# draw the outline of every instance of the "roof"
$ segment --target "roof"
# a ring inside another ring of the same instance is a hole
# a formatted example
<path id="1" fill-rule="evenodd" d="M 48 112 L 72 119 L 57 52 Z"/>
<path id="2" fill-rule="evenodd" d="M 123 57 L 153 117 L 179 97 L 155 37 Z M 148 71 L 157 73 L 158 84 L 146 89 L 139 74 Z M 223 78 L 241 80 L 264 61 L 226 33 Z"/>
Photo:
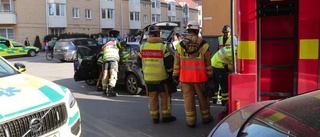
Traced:
<path id="1" fill-rule="evenodd" d="M 193 0 L 160 0 L 161 3 L 167 3 L 169 1 L 175 1 L 176 5 L 177 6 L 181 6 L 180 3 L 183 2 L 187 3 L 189 6 L 189 8 L 194 9 L 198 10 L 197 9 L 198 4 Z"/>

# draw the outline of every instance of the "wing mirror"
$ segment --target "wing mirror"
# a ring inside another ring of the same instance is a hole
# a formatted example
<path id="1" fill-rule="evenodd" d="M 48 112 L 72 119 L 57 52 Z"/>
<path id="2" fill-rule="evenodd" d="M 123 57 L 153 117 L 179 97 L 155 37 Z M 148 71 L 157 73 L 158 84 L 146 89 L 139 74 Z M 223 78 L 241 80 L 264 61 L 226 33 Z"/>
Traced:
<path id="1" fill-rule="evenodd" d="M 15 68 L 17 68 L 19 72 L 22 72 L 26 71 L 26 68 L 24 64 L 20 63 L 14 63 Z"/>

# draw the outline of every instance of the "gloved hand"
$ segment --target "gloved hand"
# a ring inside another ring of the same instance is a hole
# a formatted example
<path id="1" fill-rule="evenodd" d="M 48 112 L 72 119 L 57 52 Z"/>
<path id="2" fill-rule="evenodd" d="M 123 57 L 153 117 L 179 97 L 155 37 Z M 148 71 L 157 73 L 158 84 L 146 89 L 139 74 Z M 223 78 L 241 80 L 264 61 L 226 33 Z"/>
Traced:
<path id="1" fill-rule="evenodd" d="M 207 82 L 205 84 L 205 88 L 203 94 L 207 97 L 211 97 L 215 94 L 214 93 L 215 84 L 212 77 L 209 77 Z"/>
<path id="2" fill-rule="evenodd" d="M 172 79 L 173 77 L 173 81 L 174 85 L 178 86 L 180 81 L 179 80 L 179 76 L 173 76 Z"/>

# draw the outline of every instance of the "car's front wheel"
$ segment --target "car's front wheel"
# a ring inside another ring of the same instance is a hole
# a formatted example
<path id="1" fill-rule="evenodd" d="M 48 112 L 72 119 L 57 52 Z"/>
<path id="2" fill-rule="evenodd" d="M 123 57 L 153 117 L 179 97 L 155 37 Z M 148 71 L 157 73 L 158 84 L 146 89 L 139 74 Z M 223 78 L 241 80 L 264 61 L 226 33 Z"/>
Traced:
<path id="1" fill-rule="evenodd" d="M 131 74 L 126 78 L 126 88 L 130 95 L 135 95 L 139 93 L 138 90 L 139 92 L 139 84 L 138 79 L 135 75 Z"/>
<path id="2" fill-rule="evenodd" d="M 97 84 L 97 80 L 95 79 L 88 79 L 90 80 L 85 80 L 86 84 L 91 86 L 95 86 Z"/>
<path id="3" fill-rule="evenodd" d="M 36 55 L 36 51 L 34 50 L 29 50 L 28 52 L 28 56 L 33 57 Z"/>

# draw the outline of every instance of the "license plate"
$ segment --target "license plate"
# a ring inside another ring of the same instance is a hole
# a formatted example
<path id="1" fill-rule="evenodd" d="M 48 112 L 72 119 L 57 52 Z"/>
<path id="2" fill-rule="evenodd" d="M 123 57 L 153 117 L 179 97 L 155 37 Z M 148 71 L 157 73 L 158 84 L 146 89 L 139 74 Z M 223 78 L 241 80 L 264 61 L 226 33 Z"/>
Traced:
<path id="1" fill-rule="evenodd" d="M 55 50 L 58 51 L 62 51 L 59 49 Z"/>
<path id="2" fill-rule="evenodd" d="M 48 136 L 46 137 L 60 137 L 60 136 L 59 132 L 57 132 Z"/>

